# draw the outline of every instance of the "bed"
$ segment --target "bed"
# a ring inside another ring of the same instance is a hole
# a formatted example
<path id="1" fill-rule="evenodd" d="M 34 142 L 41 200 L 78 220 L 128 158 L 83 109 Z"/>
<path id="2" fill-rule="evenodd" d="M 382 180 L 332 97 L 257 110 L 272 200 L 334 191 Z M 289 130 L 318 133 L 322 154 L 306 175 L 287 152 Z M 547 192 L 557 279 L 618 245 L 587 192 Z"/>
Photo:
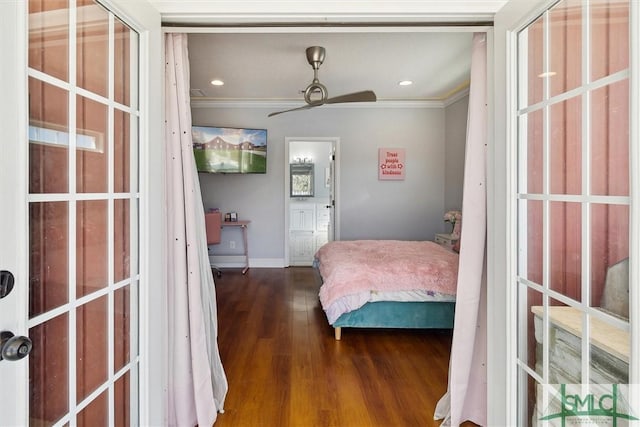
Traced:
<path id="1" fill-rule="evenodd" d="M 387 328 L 429 328 L 448 329 L 453 328 L 458 261 L 458 254 L 431 241 L 367 240 L 333 241 L 322 246 L 315 254 L 314 265 L 321 281 L 319 297 L 328 321 L 334 328 L 336 340 L 340 340 L 342 327 Z"/>

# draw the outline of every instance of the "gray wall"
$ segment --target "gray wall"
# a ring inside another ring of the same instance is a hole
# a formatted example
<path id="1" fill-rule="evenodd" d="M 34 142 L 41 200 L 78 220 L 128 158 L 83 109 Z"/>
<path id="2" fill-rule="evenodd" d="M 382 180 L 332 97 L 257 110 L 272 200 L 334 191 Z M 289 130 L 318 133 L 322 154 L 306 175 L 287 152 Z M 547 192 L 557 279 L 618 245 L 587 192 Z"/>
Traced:
<path id="1" fill-rule="evenodd" d="M 461 99 L 449 105 L 445 109 L 445 184 L 444 205 L 445 211 L 452 210 L 462 210 L 462 205 L 464 169 L 466 137 L 466 126 L 468 110 L 468 103 L 469 97 L 466 96 Z"/>
<path id="2" fill-rule="evenodd" d="M 284 178 L 288 161 L 285 157 L 285 137 L 340 137 L 340 173 L 338 214 L 340 218 L 340 235 L 343 240 L 370 238 L 381 239 L 433 239 L 434 234 L 445 230 L 442 215 L 446 207 L 445 202 L 445 108 L 337 108 L 323 107 L 266 118 L 271 109 L 257 108 L 204 108 L 195 106 L 192 110 L 193 124 L 238 127 L 263 128 L 268 129 L 268 144 L 267 175 L 226 175 L 200 174 L 202 192 L 205 208 L 218 207 L 224 212 L 236 210 L 240 219 L 252 220 L 249 229 L 249 253 L 253 265 L 275 265 L 284 258 Z M 404 181 L 379 181 L 377 174 L 378 148 L 397 147 L 406 149 L 406 176 Z M 466 129 L 466 114 L 458 127 Z"/>

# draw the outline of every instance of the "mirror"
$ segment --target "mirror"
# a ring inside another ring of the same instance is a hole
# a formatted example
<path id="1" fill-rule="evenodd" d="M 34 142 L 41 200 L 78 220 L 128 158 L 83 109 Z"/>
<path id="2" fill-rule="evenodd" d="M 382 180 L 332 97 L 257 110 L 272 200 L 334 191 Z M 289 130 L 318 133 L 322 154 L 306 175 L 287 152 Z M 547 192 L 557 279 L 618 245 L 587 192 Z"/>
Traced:
<path id="1" fill-rule="evenodd" d="M 292 163 L 290 166 L 290 197 L 314 197 L 314 165 L 311 163 Z"/>

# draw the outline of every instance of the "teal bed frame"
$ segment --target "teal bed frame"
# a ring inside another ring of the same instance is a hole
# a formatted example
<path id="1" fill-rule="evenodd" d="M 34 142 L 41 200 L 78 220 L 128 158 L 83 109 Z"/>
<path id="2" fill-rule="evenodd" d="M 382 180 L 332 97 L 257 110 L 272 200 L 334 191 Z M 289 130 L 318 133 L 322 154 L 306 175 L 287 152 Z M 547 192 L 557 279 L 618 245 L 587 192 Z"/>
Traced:
<path id="1" fill-rule="evenodd" d="M 454 325 L 455 302 L 437 302 L 433 301 L 421 302 L 380 301 L 367 303 L 358 309 L 341 315 L 333 324 L 336 340 L 341 340 L 342 327 L 357 328 L 393 328 L 416 329 L 452 329 Z"/>

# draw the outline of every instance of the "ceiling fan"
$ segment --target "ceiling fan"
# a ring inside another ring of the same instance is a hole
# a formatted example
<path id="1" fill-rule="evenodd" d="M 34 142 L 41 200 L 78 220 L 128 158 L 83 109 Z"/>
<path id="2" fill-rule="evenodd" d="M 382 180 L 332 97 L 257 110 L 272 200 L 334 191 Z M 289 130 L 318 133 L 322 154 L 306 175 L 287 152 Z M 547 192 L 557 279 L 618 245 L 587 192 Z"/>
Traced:
<path id="1" fill-rule="evenodd" d="M 308 85 L 304 91 L 304 99 L 307 105 L 282 111 L 270 113 L 267 117 L 270 117 L 287 112 L 308 109 L 326 104 L 331 104 L 355 102 L 375 102 L 377 98 L 374 92 L 370 90 L 362 91 L 329 98 L 327 88 L 318 80 L 318 71 L 325 58 L 325 47 L 313 46 L 306 49 L 307 60 L 314 70 L 314 80 Z M 316 98 L 319 93 L 320 99 L 313 99 L 312 95 Z"/>

